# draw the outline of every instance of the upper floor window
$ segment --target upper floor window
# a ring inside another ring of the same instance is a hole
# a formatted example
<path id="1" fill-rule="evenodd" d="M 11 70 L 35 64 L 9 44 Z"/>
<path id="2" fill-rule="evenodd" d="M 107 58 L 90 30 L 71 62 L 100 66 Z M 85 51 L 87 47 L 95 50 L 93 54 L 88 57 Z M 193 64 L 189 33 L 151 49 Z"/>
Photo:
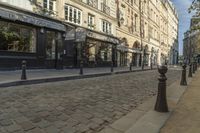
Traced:
<path id="1" fill-rule="evenodd" d="M 101 28 L 103 32 L 110 34 L 112 33 L 112 24 L 109 22 L 105 20 L 102 20 L 102 28 Z"/>
<path id="2" fill-rule="evenodd" d="M 94 15 L 88 14 L 88 28 L 90 29 L 94 29 L 95 27 L 94 19 L 95 19 Z"/>
<path id="3" fill-rule="evenodd" d="M 137 31 L 138 27 L 137 29 L 138 25 L 138 16 L 139 15 L 135 14 L 134 19 L 134 31 Z"/>
<path id="4" fill-rule="evenodd" d="M 49 10 L 52 11 L 53 9 L 53 0 L 44 0 L 43 5 L 44 8 Z"/>
<path id="5" fill-rule="evenodd" d="M 81 25 L 82 19 L 82 11 L 79 9 L 69 5 L 66 5 L 65 8 L 65 20 L 72 23 L 76 24 Z"/>

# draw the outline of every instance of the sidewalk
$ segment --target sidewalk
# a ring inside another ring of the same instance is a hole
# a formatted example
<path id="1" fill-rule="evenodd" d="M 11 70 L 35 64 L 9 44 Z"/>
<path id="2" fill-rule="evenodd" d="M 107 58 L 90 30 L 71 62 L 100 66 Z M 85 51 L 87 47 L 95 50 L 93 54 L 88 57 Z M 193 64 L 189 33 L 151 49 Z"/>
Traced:
<path id="1" fill-rule="evenodd" d="M 187 86 L 180 86 L 180 80 L 178 80 L 168 87 L 167 85 L 167 99 L 169 111 L 168 113 L 161 113 L 154 111 L 154 107 L 156 102 L 156 99 L 157 95 L 149 99 L 131 112 L 125 116 L 120 119 L 116 121 L 112 124 L 108 126 L 100 132 L 98 133 L 158 133 L 161 131 L 160 130 L 169 118 L 176 107 L 182 95 L 183 95 L 187 88 Z M 192 79 L 190 78 L 191 79 L 186 79 L 189 85 Z M 180 121 L 176 121 L 171 125 L 174 125 Z M 163 133 L 169 133 L 171 132 L 167 131 Z M 175 133 L 183 133 L 181 132 L 172 132 Z M 194 133 L 196 132 L 192 132 L 190 133 Z M 200 74 L 199 77 L 200 79 Z"/>
<path id="2" fill-rule="evenodd" d="M 93 77 L 108 75 L 115 74 L 131 72 L 129 67 L 114 67 L 114 71 L 115 72 L 111 73 L 110 67 L 101 67 L 99 68 L 84 68 L 83 71 L 84 75 L 79 75 L 79 73 L 80 69 L 65 69 L 61 70 L 49 69 L 45 69 L 27 70 L 27 76 L 28 80 L 21 80 L 21 70 L 11 71 L 0 71 L 0 87 L 6 87 L 19 85 L 28 84 L 33 84 L 47 82 L 60 81 L 74 79 L 86 78 Z M 144 70 L 141 69 L 141 67 L 132 67 L 132 72 L 139 71 L 151 70 L 150 69 L 150 67 L 145 67 Z"/>
<path id="3" fill-rule="evenodd" d="M 175 110 L 172 114 L 167 122 L 163 128 L 162 127 L 161 133 L 200 133 L 200 81 L 200 72 L 197 72 L 191 83 L 189 84 L 187 89 L 183 96 L 181 98 Z"/>

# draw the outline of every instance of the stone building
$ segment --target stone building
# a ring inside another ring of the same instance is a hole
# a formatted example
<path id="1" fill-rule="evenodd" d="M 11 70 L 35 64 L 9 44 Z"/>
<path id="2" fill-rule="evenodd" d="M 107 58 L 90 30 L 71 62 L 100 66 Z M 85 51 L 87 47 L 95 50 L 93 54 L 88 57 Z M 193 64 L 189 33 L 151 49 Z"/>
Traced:
<path id="1" fill-rule="evenodd" d="M 195 57 L 196 58 L 197 56 L 199 63 L 200 61 L 200 32 L 199 28 L 200 24 L 200 18 L 194 16 L 194 18 L 193 16 L 191 20 L 190 29 L 186 32 L 184 33 L 183 46 L 183 55 L 185 60 L 189 63 L 193 61 Z"/>
<path id="2" fill-rule="evenodd" d="M 117 23 L 116 18 L 116 4 L 115 0 L 60 0 L 59 5 L 58 18 L 62 20 L 67 25 L 71 25 L 74 30 L 76 35 L 75 38 L 68 39 L 68 30 L 67 33 L 65 43 L 66 50 L 65 59 L 64 63 L 68 66 L 79 66 L 80 59 L 84 61 L 84 66 L 92 67 L 99 66 L 110 66 L 112 61 L 116 67 L 117 63 L 117 57 L 116 48 L 119 43 L 119 41 L 116 35 L 116 27 Z M 83 31 L 82 32 L 80 37 L 84 37 L 80 41 L 77 35 L 79 30 Z"/>
<path id="3" fill-rule="evenodd" d="M 175 8 L 172 3 L 172 2 L 169 1 L 167 5 L 168 9 L 168 48 L 169 54 L 168 52 L 169 58 L 169 64 L 172 64 L 173 65 L 178 63 L 179 50 L 177 49 L 179 49 L 178 40 L 178 25 L 179 21 L 177 13 Z"/>
<path id="4" fill-rule="evenodd" d="M 62 48 L 64 39 L 62 34 L 65 34 L 65 25 L 62 24 L 62 21 L 55 19 L 56 16 L 54 8 L 54 2 L 47 1 L 42 5 L 38 2 L 38 6 L 34 3 L 28 0 L 0 0 L 0 18 L 1 16 L 0 25 L 0 58 L 1 58 L 0 69 L 17 69 L 21 68 L 21 64 L 22 60 L 27 60 L 27 64 L 28 68 L 54 68 L 58 69 L 62 68 L 62 58 L 63 52 Z"/>
<path id="5" fill-rule="evenodd" d="M 3 28 L 5 23 L 10 22 L 6 26 L 9 34 L 14 35 L 10 42 L 3 37 L 1 41 L 5 42 L 0 48 L 0 54 L 2 61 L 0 68 L 19 68 L 22 60 L 27 60 L 29 68 L 52 68 L 75 67 L 79 67 L 81 61 L 83 62 L 84 66 L 89 67 L 110 66 L 112 64 L 115 66 L 127 66 L 131 64 L 138 67 L 141 66 L 147 66 L 161 64 L 168 61 L 171 65 L 175 63 L 174 57 L 174 53 L 177 53 L 177 48 L 178 44 L 177 40 L 178 26 L 178 18 L 175 9 L 169 0 L 16 0 L 0 0 L 0 16 L 2 17 L 1 24 Z M 17 31 L 9 25 L 16 25 L 20 27 Z M 30 35 L 26 37 L 23 31 L 27 31 Z M 20 39 L 28 40 L 23 44 Z"/>

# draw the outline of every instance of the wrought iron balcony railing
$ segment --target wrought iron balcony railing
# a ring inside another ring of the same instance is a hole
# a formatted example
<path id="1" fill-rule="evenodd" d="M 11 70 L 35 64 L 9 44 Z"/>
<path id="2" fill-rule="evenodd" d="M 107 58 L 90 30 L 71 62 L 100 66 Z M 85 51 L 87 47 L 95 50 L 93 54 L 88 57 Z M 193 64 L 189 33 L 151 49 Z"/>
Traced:
<path id="1" fill-rule="evenodd" d="M 95 8 L 98 9 L 98 0 L 87 0 L 87 4 L 90 6 Z"/>
<path id="2" fill-rule="evenodd" d="M 101 11 L 106 14 L 110 15 L 110 7 L 108 7 L 105 3 L 101 3 Z"/>

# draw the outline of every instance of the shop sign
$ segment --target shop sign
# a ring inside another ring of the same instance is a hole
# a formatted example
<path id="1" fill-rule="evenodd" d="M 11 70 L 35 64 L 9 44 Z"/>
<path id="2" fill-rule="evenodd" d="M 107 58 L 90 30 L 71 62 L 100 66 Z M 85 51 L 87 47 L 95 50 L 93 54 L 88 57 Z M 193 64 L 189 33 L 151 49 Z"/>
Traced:
<path id="1" fill-rule="evenodd" d="M 108 36 L 100 34 L 93 32 L 92 33 L 91 31 L 87 33 L 87 35 L 88 37 L 100 40 L 112 43 L 117 44 L 119 44 L 119 40 L 113 37 Z"/>
<path id="2" fill-rule="evenodd" d="M 50 28 L 62 31 L 65 31 L 65 26 L 62 24 L 47 20 L 33 16 L 22 13 L 20 13 L 18 12 L 5 9 L 0 9 L 0 16 L 3 18 L 15 21 L 17 20 L 23 22 L 35 25 L 37 26 Z"/>
<path id="3" fill-rule="evenodd" d="M 87 31 L 86 29 L 79 27 L 77 28 L 76 29 L 76 34 L 75 32 L 76 36 L 75 34 L 76 37 L 75 41 L 78 42 L 85 42 L 86 41 Z"/>

